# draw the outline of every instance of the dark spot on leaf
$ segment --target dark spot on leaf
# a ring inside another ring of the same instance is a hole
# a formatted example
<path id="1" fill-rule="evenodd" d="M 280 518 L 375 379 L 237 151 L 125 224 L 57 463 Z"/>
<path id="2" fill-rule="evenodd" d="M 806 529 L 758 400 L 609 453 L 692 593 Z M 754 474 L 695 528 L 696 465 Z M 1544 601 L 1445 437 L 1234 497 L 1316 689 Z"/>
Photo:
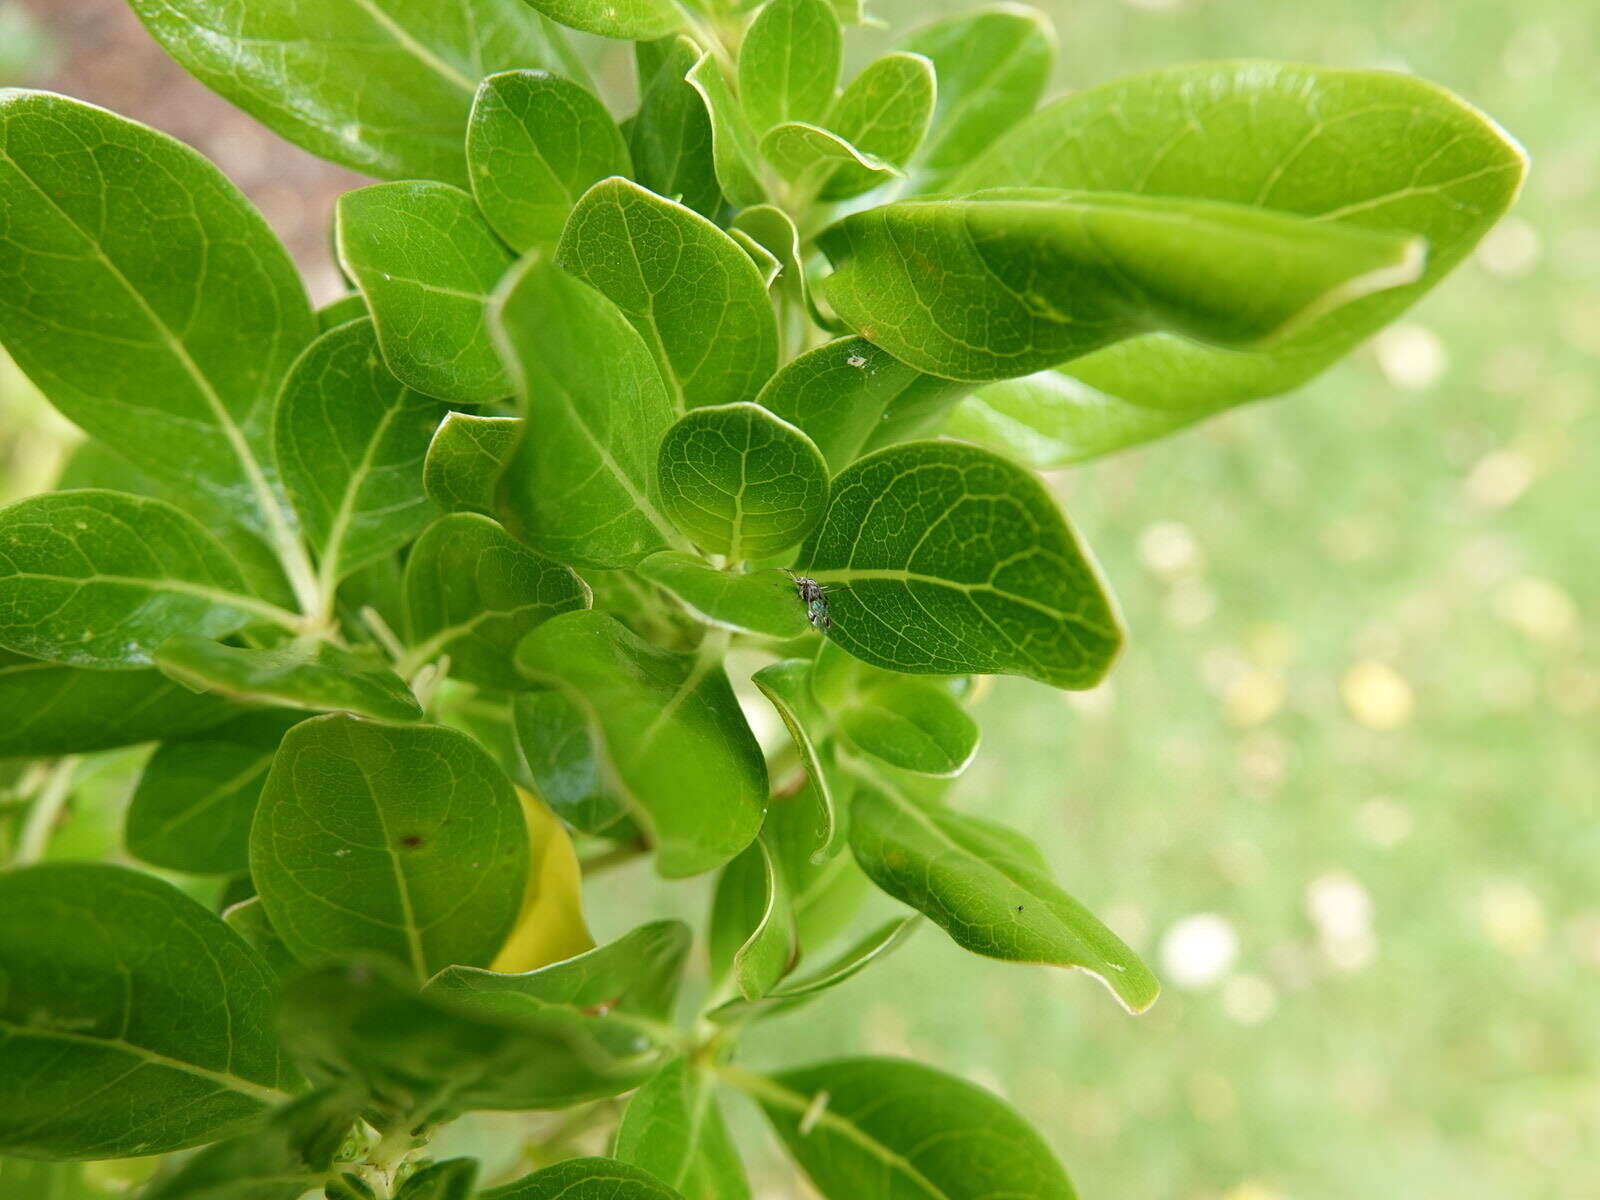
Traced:
<path id="1" fill-rule="evenodd" d="M 416 848 L 421 847 L 424 843 L 424 839 L 421 835 L 415 834 L 410 834 L 400 838 L 400 844 L 407 848 Z"/>

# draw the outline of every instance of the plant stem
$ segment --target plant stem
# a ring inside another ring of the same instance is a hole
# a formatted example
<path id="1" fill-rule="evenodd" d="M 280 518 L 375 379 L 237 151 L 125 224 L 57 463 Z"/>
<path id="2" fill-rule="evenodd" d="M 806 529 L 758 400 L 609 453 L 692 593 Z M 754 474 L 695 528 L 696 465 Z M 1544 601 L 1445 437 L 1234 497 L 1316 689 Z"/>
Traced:
<path id="1" fill-rule="evenodd" d="M 648 853 L 649 847 L 640 841 L 621 844 L 595 853 L 580 859 L 580 870 L 585 877 L 632 861 Z"/>
<path id="2" fill-rule="evenodd" d="M 81 760 L 78 756 L 68 756 L 59 760 L 45 781 L 29 812 L 21 832 L 14 860 L 17 865 L 39 861 L 43 856 L 71 791 L 72 777 Z"/>

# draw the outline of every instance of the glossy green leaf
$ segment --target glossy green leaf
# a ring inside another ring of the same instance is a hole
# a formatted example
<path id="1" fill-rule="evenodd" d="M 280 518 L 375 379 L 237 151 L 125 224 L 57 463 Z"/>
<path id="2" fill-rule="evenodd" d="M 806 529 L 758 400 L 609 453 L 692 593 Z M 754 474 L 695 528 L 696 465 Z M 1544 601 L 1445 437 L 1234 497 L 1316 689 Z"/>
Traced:
<path id="1" fill-rule="evenodd" d="M 301 966 L 272 926 L 259 897 L 254 896 L 227 907 L 222 914 L 223 921 L 245 941 L 278 977 L 283 978 L 299 972 Z"/>
<path id="2" fill-rule="evenodd" d="M 357 1117 L 351 1097 L 334 1090 L 313 1092 L 297 1098 L 275 1112 L 261 1128 L 209 1146 L 185 1162 L 175 1173 L 160 1179 L 140 1195 L 140 1200 L 299 1200 L 309 1189 L 320 1187 L 328 1175 L 334 1156 Z"/>
<path id="3" fill-rule="evenodd" d="M 165 882 L 125 868 L 99 864 L 52 863 L 0 872 L 0 1060 L 0 1150 L 29 1157 L 92 1159 L 167 1152 L 228 1136 L 255 1120 L 296 1081 L 270 1030 L 271 977 L 267 968 L 221 920 Z"/>
<path id="4" fill-rule="evenodd" d="M 801 977 L 785 981 L 763 996 L 753 1000 L 733 1000 L 708 1013 L 710 1019 L 721 1024 L 732 1024 L 784 1014 L 810 1003 L 851 978 L 898 947 L 914 933 L 921 920 L 920 916 L 914 914 L 891 920 L 873 929 L 826 966 Z"/>
<path id="5" fill-rule="evenodd" d="M 810 784 L 805 796 L 814 812 L 814 829 L 809 835 L 808 857 L 820 861 L 840 852 L 847 832 L 834 782 L 835 766 L 832 750 L 825 740 L 829 729 L 828 719 L 814 700 L 810 688 L 811 664 L 804 660 L 792 659 L 769 664 L 752 674 L 752 681 L 778 712 L 796 747 Z M 794 799 L 783 803 L 800 804 L 802 800 Z"/>
<path id="6" fill-rule="evenodd" d="M 648 61 L 656 66 L 641 82 L 641 107 L 626 129 L 636 180 L 656 194 L 677 200 L 702 215 L 714 218 L 723 204 L 716 172 L 713 128 L 703 98 L 685 77 L 699 59 L 699 48 L 685 36 L 668 40 L 659 52 L 647 43 L 636 46 L 643 75 Z"/>
<path id="7" fill-rule="evenodd" d="M 840 96 L 826 122 L 828 127 L 866 156 L 897 171 L 906 167 L 924 139 L 934 108 L 937 88 L 933 63 L 918 53 L 895 52 L 881 57 L 863 69 Z M 836 200 L 858 195 L 884 181 L 882 172 L 850 163 L 834 173 L 822 191 L 823 199 Z"/>
<path id="8" fill-rule="evenodd" d="M 966 1200 L 1017 1197 L 1029 1200 L 1074 1200 L 1076 1192 L 1046 1144 L 1007 1103 L 980 1087 L 918 1063 L 899 1059 L 838 1059 L 752 1081 L 750 1088 L 775 1130 L 821 1194 L 831 1200 L 897 1200 L 914 1197 Z"/>
<path id="9" fill-rule="evenodd" d="M 884 773 L 875 773 L 858 785 L 852 800 L 851 847 L 860 866 L 883 891 L 931 917 L 962 947 L 991 958 L 1077 968 L 1100 980 L 1129 1012 L 1142 1012 L 1156 1000 L 1160 985 L 1131 949 L 1051 879 L 1037 851 L 1022 837 L 989 821 L 926 802 Z"/>
<path id="10" fill-rule="evenodd" d="M 782 270 L 782 263 L 763 245 L 752 236 L 741 229 L 730 227 L 727 235 L 747 253 L 762 279 L 764 286 L 770 289 Z"/>
<path id="11" fill-rule="evenodd" d="M 813 308 L 799 235 L 793 220 L 781 209 L 768 203 L 740 210 L 729 227 L 731 237 L 746 238 L 760 246 L 778 265 L 777 278 L 768 280 L 768 287 L 791 298 L 793 313 L 811 312 L 814 321 L 822 323 Z M 780 330 L 780 342 L 801 341 L 810 336 L 808 331 L 796 330 L 791 322 L 788 331 Z"/>
<path id="12" fill-rule="evenodd" d="M 474 92 L 482 75 L 514 67 L 548 67 L 582 71 L 558 34 L 520 0 L 465 0 L 445 5 L 419 0 L 129 0 L 146 27 L 191 74 L 284 137 L 318 155 L 366 174 L 387 178 L 419 177 L 466 183 L 462 141 Z"/>
<path id="13" fill-rule="evenodd" d="M 150 664 L 153 650 L 174 633 L 188 630 L 207 637 L 222 637 L 257 619 L 293 621 L 293 615 L 247 595 L 237 566 L 200 523 L 166 502 L 109 491 L 86 490 L 43 494 L 0 509 L 0 646 L 49 661 L 106 669 Z"/>
<path id="14" fill-rule="evenodd" d="M 631 815 L 651 832 L 660 873 L 670 878 L 697 874 L 727 862 L 752 841 L 760 825 L 768 787 L 761 750 L 742 715 L 713 643 L 697 653 L 674 653 L 649 644 L 603 613 L 577 612 L 556 616 L 529 635 L 518 650 L 517 665 L 532 681 L 558 686 L 581 711 L 603 748 L 608 781 L 625 797 Z"/>
<path id="15" fill-rule="evenodd" d="M 230 512 L 190 482 L 181 485 L 140 470 L 112 448 L 91 437 L 75 447 L 52 490 L 97 489 L 128 493 L 165 501 L 198 520 L 238 564 L 249 593 L 284 607 L 295 604 L 295 597 L 285 577 L 283 565 L 261 535 L 234 520 Z"/>
<path id="16" fill-rule="evenodd" d="M 1123 641 L 1120 620 L 1089 555 L 1080 545 L 1048 493 L 1031 474 L 979 448 L 951 442 L 915 442 L 889 448 L 863 458 L 836 478 L 827 517 L 800 554 L 803 573 L 833 589 L 827 597 L 832 622 L 827 636 L 851 654 L 877 667 L 913 674 L 1019 674 L 1064 688 L 1088 688 L 1102 679 Z"/>
<path id="17" fill-rule="evenodd" d="M 479 1011 L 497 1011 L 512 1015 L 549 1006 L 633 1016 L 664 1024 L 670 1023 L 692 937 L 689 927 L 676 920 L 660 920 L 641 925 L 616 940 L 565 960 L 524 973 L 506 973 L 460 966 L 446 968 L 426 984 L 426 994 L 471 1005 Z"/>
<path id="18" fill-rule="evenodd" d="M 682 1057 L 668 1064 L 631 1097 L 617 1132 L 613 1152 L 619 1161 L 641 1168 L 691 1200 L 749 1200 L 751 1193 L 738 1153 L 729 1134 L 714 1089 L 714 1078 Z"/>
<path id="19" fill-rule="evenodd" d="M 506 397 L 512 390 L 486 328 L 485 303 L 513 261 L 466 192 L 444 183 L 409 181 L 375 185 L 342 194 L 338 202 L 336 236 L 340 263 L 359 283 L 372 312 L 385 363 L 403 383 L 426 395 L 459 403 L 478 404 Z"/>
<path id="20" fill-rule="evenodd" d="M 1008 3 L 957 13 L 914 31 L 903 43 L 905 49 L 924 56 L 933 63 L 937 78 L 937 97 L 930 130 L 917 158 L 919 165 L 937 178 L 975 158 L 1034 108 L 1047 85 L 1056 55 L 1056 35 L 1047 16 L 1034 8 Z"/>
<path id="21" fill-rule="evenodd" d="M 684 78 L 699 93 L 711 123 L 713 165 L 721 191 L 734 206 L 743 207 L 761 203 L 767 198 L 761 180 L 756 138 L 720 64 L 712 53 L 704 52 Z"/>
<path id="22" fill-rule="evenodd" d="M 483 1193 L 482 1200 L 685 1200 L 682 1195 L 643 1170 L 612 1159 L 598 1158 L 574 1158 L 545 1168 L 514 1182 Z"/>
<path id="23" fill-rule="evenodd" d="M 1413 282 L 1423 270 L 1424 245 L 1420 239 L 1291 216 L 1252 206 L 1177 198 L 1035 189 L 999 189 L 965 196 L 900 202 L 853 215 L 824 232 L 820 242 L 837 270 L 822 284 L 824 295 L 845 320 L 864 335 L 919 370 L 956 379 L 991 380 L 1024 375 L 1152 330 L 1165 330 L 1236 350 L 1287 338 L 1329 312 L 1377 291 Z"/>
<path id="24" fill-rule="evenodd" d="M 194 635 L 180 634 L 159 645 L 154 660 L 164 674 L 198 691 L 214 692 L 240 702 L 266 703 L 314 712 L 341 711 L 387 720 L 402 721 L 418 719 L 423 713 L 407 684 L 372 653 L 343 650 L 324 642 L 288 642 L 270 649 L 235 647 Z"/>
<path id="25" fill-rule="evenodd" d="M 405 576 L 406 609 L 415 658 L 422 661 L 448 654 L 451 675 L 484 688 L 518 691 L 525 684 L 512 661 L 520 639 L 552 615 L 589 606 L 588 586 L 569 569 L 524 547 L 488 517 L 473 513 L 458 513 L 440 518 L 418 538 L 408 557 Z"/>
<path id="26" fill-rule="evenodd" d="M 298 714 L 267 711 L 243 714 L 196 737 L 165 742 L 153 755 L 142 772 L 126 813 L 125 839 L 129 854 L 158 867 L 200 874 L 229 874 L 247 871 L 249 833 L 256 803 L 276 749 L 290 726 L 301 719 Z"/>
<path id="27" fill-rule="evenodd" d="M 789 121 L 818 123 L 832 106 L 843 54 L 843 38 L 838 17 L 827 0 L 771 0 L 759 12 L 740 45 L 738 64 L 739 94 L 750 125 L 758 135 L 777 124 Z"/>
<path id="28" fill-rule="evenodd" d="M 756 404 L 742 403 L 692 410 L 665 433 L 658 452 L 659 487 L 663 508 L 678 529 L 706 550 L 739 561 L 770 557 L 801 542 L 822 518 L 828 495 L 827 464 L 806 434 Z"/>
<path id="29" fill-rule="evenodd" d="M 662 1051 L 652 1039 L 626 1020 L 553 1006 L 469 1005 L 429 993 L 419 994 L 407 977 L 385 959 L 330 965 L 306 971 L 285 983 L 279 1013 L 280 1036 L 312 1077 L 364 1089 L 373 1107 L 399 1121 L 439 1122 L 471 1109 L 557 1108 L 616 1094 L 642 1082 L 660 1061 Z"/>
<path id="30" fill-rule="evenodd" d="M 900 769 L 933 776 L 953 776 L 963 771 L 977 751 L 980 733 L 976 722 L 949 692 L 933 684 L 911 680 L 893 680 L 868 689 L 837 717 L 839 729 L 853 746 Z"/>
<path id="31" fill-rule="evenodd" d="M 516 382 L 532 434 L 524 437 L 500 481 L 496 514 L 513 536 L 562 563 L 603 569 L 624 566 L 682 541 L 660 510 L 655 465 L 657 443 L 677 414 L 650 351 L 615 303 L 534 254 L 513 271 L 495 299 L 493 326 Z"/>
<path id="32" fill-rule="evenodd" d="M 303 962 L 367 949 L 389 953 L 409 966 L 420 982 L 450 964 L 486 965 L 500 948 L 519 910 L 528 866 L 528 840 L 520 806 L 503 772 L 470 737 L 444 727 L 387 725 L 335 714 L 303 722 L 285 736 L 260 798 L 250 844 L 251 872 L 272 925 Z"/>
<path id="33" fill-rule="evenodd" d="M 804 606 L 798 599 L 793 578 L 787 571 L 776 569 L 739 573 L 716 569 L 697 556 L 665 550 L 642 561 L 636 568 L 638 574 L 674 596 L 700 620 L 713 625 L 785 639 L 801 636 L 810 630 Z"/>
<path id="34" fill-rule="evenodd" d="M 544 72 L 523 70 L 492 75 L 480 84 L 467 134 L 467 154 L 473 192 L 489 224 L 513 248 L 521 252 L 556 241 L 575 202 L 590 186 L 609 176 L 632 173 L 628 147 L 611 115 L 591 91 L 567 79 Z"/>
<path id="35" fill-rule="evenodd" d="M 220 723 L 239 710 L 216 696 L 198 695 L 152 670 L 104 671 L 62 666 L 0 651 L 0 710 L 10 715 L 0 726 L 0 758 L 18 756 L 49 756 L 98 751 L 145 741 L 189 736 Z"/>
<path id="36" fill-rule="evenodd" d="M 185 144 L 96 107 L 46 93 L 0 90 L 0 194 L 7 217 L 6 236 L 0 240 L 0 341 L 36 385 L 70 420 L 150 473 L 207 496 L 247 526 L 287 536 L 270 482 L 268 438 L 273 395 L 286 368 L 315 332 L 311 310 L 290 259 L 257 212 L 219 171 Z"/>
<path id="37" fill-rule="evenodd" d="M 714 896 L 708 935 L 712 978 L 722 994 L 730 991 L 750 1001 L 765 995 L 794 967 L 799 950 L 792 904 L 785 881 L 764 841 L 759 838 L 722 870 Z"/>
<path id="38" fill-rule="evenodd" d="M 610 298 L 636 328 L 654 354 L 679 406 L 724 405 L 750 398 L 776 367 L 776 329 L 763 278 L 743 249 L 710 221 L 623 178 L 612 178 L 595 185 L 579 201 L 560 239 L 556 262 Z"/>
<path id="39" fill-rule="evenodd" d="M 277 461 L 284 486 L 320 564 L 320 572 L 326 588 L 367 563 L 396 551 L 415 536 L 438 511 L 421 488 L 423 460 L 435 431 L 448 410 L 443 403 L 404 386 L 381 359 L 373 321 L 359 318 L 322 334 L 295 363 L 280 394 L 274 428 Z"/>
<path id="40" fill-rule="evenodd" d="M 1166 68 L 1074 94 L 1040 110 L 973 163 L 954 183 L 961 189 L 1019 185 L 1096 189 L 1257 205 L 1324 223 L 1419 236 L 1429 245 L 1426 271 L 1412 285 L 1383 291 L 1323 315 L 1280 343 L 1244 354 L 1202 347 L 1170 336 L 1148 335 L 1073 362 L 1070 373 L 1106 397 L 1088 406 L 1081 422 L 1068 410 L 1060 418 L 1073 429 L 1077 455 L 1116 449 L 1244 401 L 1283 393 L 1310 379 L 1409 306 L 1459 262 L 1511 205 L 1528 166 L 1522 149 L 1488 118 L 1441 88 L 1406 74 L 1241 61 Z"/>
<path id="41" fill-rule="evenodd" d="M 756 403 L 805 432 L 821 451 L 833 472 L 841 471 L 864 450 L 921 432 L 920 425 L 936 418 L 970 389 L 968 385 L 917 372 L 861 337 L 844 337 L 817 347 L 788 362 L 763 388 Z"/>
<path id="42" fill-rule="evenodd" d="M 1175 409 L 1127 403 L 1060 371 L 1049 370 L 989 385 L 957 404 L 944 423 L 947 434 L 990 446 L 1037 469 L 1049 469 L 1091 459 L 1103 454 L 1158 438 L 1192 423 L 1200 414 Z"/>
<path id="43" fill-rule="evenodd" d="M 521 434 L 521 424 L 518 418 L 481 416 L 459 412 L 449 412 L 437 429 L 429 446 L 423 467 L 423 488 L 436 505 L 447 511 L 466 511 L 493 514 L 494 496 L 499 477 L 512 457 Z"/>
<path id="44" fill-rule="evenodd" d="M 456 1158 L 433 1163 L 425 1166 L 406 1179 L 395 1194 L 395 1200 L 470 1200 L 474 1196 L 479 1168 L 477 1160 L 465 1158 Z"/>
<path id="45" fill-rule="evenodd" d="M 852 172 L 852 179 L 871 179 L 869 186 L 887 182 L 899 173 L 891 165 L 861 150 L 836 133 L 816 125 L 798 122 L 786 122 L 770 129 L 760 140 L 760 152 L 782 178 L 807 195 L 816 193 L 830 176 L 842 172 Z"/>
<path id="46" fill-rule="evenodd" d="M 682 13 L 670 0 L 611 0 L 600 6 L 589 0 L 528 0 L 544 15 L 563 25 L 608 38 L 639 40 L 659 39 L 679 30 L 684 23 Z"/>
<path id="47" fill-rule="evenodd" d="M 583 709 L 559 690 L 541 690 L 517 695 L 513 710 L 518 743 L 541 799 L 565 821 L 583 832 L 627 841 L 640 836 L 626 791 L 611 777 L 599 731 L 593 727 Z"/>

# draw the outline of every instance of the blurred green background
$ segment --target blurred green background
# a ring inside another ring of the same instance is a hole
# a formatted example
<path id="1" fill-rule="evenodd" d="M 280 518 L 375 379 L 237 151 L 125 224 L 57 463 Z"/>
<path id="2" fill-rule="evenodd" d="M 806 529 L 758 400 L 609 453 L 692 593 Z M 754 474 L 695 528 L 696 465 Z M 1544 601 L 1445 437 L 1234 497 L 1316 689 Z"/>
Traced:
<path id="1" fill-rule="evenodd" d="M 1126 608 L 1131 644 L 1110 685 L 1080 696 L 1002 680 L 982 704 L 986 743 L 957 800 L 1035 836 L 1065 884 L 1154 963 L 1168 990 L 1149 1015 L 1130 1019 L 1086 977 L 974 960 L 932 930 L 862 979 L 751 1041 L 757 1066 L 852 1052 L 913 1054 L 1006 1094 L 1055 1144 L 1085 1196 L 1219 1200 L 1566 1198 L 1600 1195 L 1600 888 L 1600 661 L 1592 616 L 1600 607 L 1600 137 L 1600 6 L 1568 0 L 1384 0 L 1316 5 L 1250 0 L 1042 0 L 1060 28 L 1062 87 L 1192 58 L 1251 56 L 1409 70 L 1444 84 L 1495 116 L 1530 149 L 1534 171 L 1517 211 L 1435 294 L 1369 347 L 1292 398 L 1238 411 L 1171 440 L 1053 478 L 1069 513 L 1098 553 Z M 334 286 L 323 242 L 327 203 L 355 177 L 314 164 L 168 72 L 116 0 L 0 0 L 0 82 L 40 82 L 106 103 L 194 140 L 245 185 L 305 260 L 314 290 Z M 11 373 L 0 373 L 0 499 L 48 487 L 68 432 Z M 617 933 L 639 917 L 641 898 L 697 916 L 705 889 L 660 886 L 632 869 L 591 887 L 597 936 Z M 772 1154 L 757 1167 L 764 1197 L 805 1194 Z M 881 0 L 875 11 L 896 26 L 960 7 Z M 109 822 L 127 774 L 104 769 Z"/>

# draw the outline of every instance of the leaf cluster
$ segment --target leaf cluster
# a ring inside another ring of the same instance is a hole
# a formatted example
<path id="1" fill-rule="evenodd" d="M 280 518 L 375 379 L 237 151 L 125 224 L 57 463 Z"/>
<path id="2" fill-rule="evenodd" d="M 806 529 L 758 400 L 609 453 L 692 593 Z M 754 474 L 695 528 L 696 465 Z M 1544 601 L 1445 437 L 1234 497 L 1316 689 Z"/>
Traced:
<path id="1" fill-rule="evenodd" d="M 1139 1013 L 1159 988 L 1135 953 L 1059 885 L 1041 848 L 946 797 L 978 749 L 981 677 L 1011 673 L 1059 689 L 1097 686 L 1125 635 L 1106 580 L 1034 469 L 1131 446 L 1307 380 L 1412 303 L 1472 247 L 1515 197 L 1524 159 L 1496 126 L 1451 95 L 1409 76 L 1240 62 L 1169 68 L 1039 105 L 1054 65 L 1055 37 L 1040 13 L 1006 4 L 938 20 L 845 79 L 844 32 L 865 17 L 850 0 L 607 0 L 129 0 L 152 34 L 198 78 L 303 148 L 384 180 L 342 197 L 333 237 L 352 292 L 315 312 L 282 245 L 218 169 L 172 138 L 93 106 L 47 92 L 0 91 L 0 342 L 85 438 L 56 491 L 0 509 L 0 753 L 20 765 L 0 897 L 0 1152 L 44 1164 L 190 1150 L 157 1173 L 146 1199 L 354 1197 L 376 1200 L 738 1200 L 750 1194 L 718 1093 L 745 1093 L 826 1197 L 1073 1195 L 1055 1156 L 1002 1100 L 911 1061 L 851 1058 L 758 1075 L 736 1065 L 742 1031 L 799 1009 L 886 957 L 925 922 L 979 956 L 1082 970 Z M 607 1158 L 568 1157 L 509 1183 L 425 1150 L 439 1126 L 475 1109 L 609 1112 L 627 1095 Z M 659 919 L 597 946 L 582 913 L 583 876 L 638 855 L 670 879 L 716 872 L 705 986 L 684 991 L 694 931 Z M 81 755 L 152 742 L 125 817 L 129 864 L 40 862 Z M 636 101 L 603 100 L 589 71 L 609 39 L 633 41 Z M 217 913 L 170 876 L 225 882 Z M 27 1166 L 41 1187 L 74 1187 L 71 1167 Z M 897 911 L 866 921 L 874 893 Z"/>

